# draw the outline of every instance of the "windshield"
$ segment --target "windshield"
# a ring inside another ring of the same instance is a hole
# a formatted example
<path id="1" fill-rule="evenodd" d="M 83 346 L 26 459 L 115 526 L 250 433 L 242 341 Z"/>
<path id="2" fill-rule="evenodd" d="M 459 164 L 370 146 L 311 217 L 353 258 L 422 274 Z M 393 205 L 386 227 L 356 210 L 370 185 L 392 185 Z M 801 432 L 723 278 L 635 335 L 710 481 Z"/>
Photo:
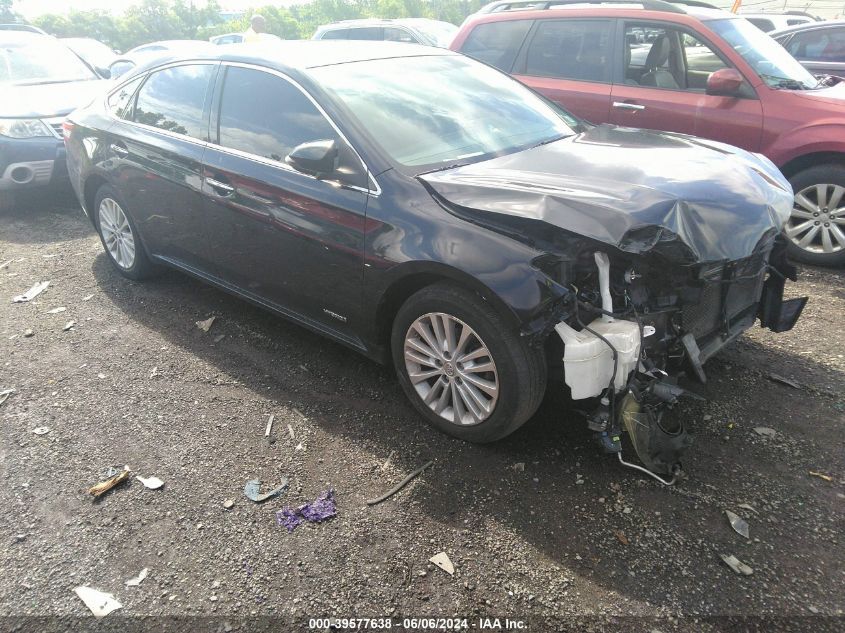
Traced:
<path id="1" fill-rule="evenodd" d="M 770 87 L 789 89 L 814 89 L 820 83 L 776 41 L 745 19 L 725 19 L 707 22 L 710 27 L 732 46 Z"/>
<path id="2" fill-rule="evenodd" d="M 19 85 L 28 85 L 98 79 L 94 72 L 89 68 L 75 55 L 50 36 L 34 36 L 30 37 L 0 40 L 0 83 L 9 83 Z"/>
<path id="3" fill-rule="evenodd" d="M 394 162 L 413 169 L 416 174 L 457 164 L 463 164 L 518 151 L 572 134 L 577 121 L 559 112 L 526 87 L 502 73 L 468 58 L 454 55 L 441 55 L 382 59 L 320 67 L 310 71 L 326 89 L 339 97 L 374 140 Z"/>
<path id="4" fill-rule="evenodd" d="M 449 47 L 458 29 L 458 27 L 449 22 L 433 21 L 423 21 L 412 23 L 412 26 L 430 40 L 435 45 L 439 47 L 445 48 Z"/>
<path id="5" fill-rule="evenodd" d="M 79 38 L 62 40 L 65 44 L 90 64 L 99 68 L 107 68 L 111 62 L 116 59 L 115 53 L 106 45 L 96 40 Z"/>

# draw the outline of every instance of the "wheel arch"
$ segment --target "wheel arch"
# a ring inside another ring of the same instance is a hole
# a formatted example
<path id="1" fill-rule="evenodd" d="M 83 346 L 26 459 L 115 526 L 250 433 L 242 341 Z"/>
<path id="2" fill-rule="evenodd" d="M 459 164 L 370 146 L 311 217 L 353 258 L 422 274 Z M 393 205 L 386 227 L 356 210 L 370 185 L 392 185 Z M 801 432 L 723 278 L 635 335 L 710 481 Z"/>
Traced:
<path id="1" fill-rule="evenodd" d="M 829 151 L 820 151 L 801 155 L 790 160 L 780 167 L 783 175 L 789 178 L 806 169 L 812 167 L 827 164 L 837 164 L 845 166 L 845 152 Z"/>
<path id="2" fill-rule="evenodd" d="M 96 194 L 103 185 L 109 184 L 106 178 L 99 174 L 91 174 L 85 181 L 83 187 L 83 203 L 88 214 L 90 220 L 96 228 L 97 222 L 95 210 Z"/>
<path id="3" fill-rule="evenodd" d="M 408 298 L 425 287 L 442 282 L 447 282 L 472 292 L 491 305 L 510 324 L 515 328 L 520 327 L 520 322 L 514 310 L 495 292 L 476 278 L 460 270 L 447 265 L 433 262 L 410 262 L 400 266 L 394 274 L 382 293 L 375 312 L 374 336 L 379 346 L 386 350 L 389 359 L 390 338 L 393 322 L 398 311 Z"/>

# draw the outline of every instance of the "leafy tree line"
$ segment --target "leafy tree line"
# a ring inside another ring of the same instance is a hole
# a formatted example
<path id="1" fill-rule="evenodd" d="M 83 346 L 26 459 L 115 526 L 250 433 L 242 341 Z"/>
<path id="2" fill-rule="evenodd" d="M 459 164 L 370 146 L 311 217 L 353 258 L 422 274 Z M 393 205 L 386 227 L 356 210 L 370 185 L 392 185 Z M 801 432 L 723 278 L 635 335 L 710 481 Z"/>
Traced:
<path id="1" fill-rule="evenodd" d="M 425 17 L 443 20 L 457 24 L 490 0 L 316 0 L 287 8 L 270 5 L 258 6 L 246 12 L 241 18 L 225 22 L 220 16 L 220 6 L 216 0 L 207 2 L 184 0 L 145 0 L 129 8 L 122 16 L 113 16 L 105 12 L 72 10 L 67 14 L 44 14 L 31 21 L 47 32 L 60 37 L 93 37 L 118 50 L 125 51 L 140 44 L 158 40 L 175 39 L 207 39 L 214 35 L 247 30 L 252 13 L 259 13 L 266 18 L 268 31 L 286 39 L 309 39 L 319 25 L 340 20 L 373 17 L 386 18 Z M 0 22 L 15 20 L 12 0 L 0 0 Z"/>

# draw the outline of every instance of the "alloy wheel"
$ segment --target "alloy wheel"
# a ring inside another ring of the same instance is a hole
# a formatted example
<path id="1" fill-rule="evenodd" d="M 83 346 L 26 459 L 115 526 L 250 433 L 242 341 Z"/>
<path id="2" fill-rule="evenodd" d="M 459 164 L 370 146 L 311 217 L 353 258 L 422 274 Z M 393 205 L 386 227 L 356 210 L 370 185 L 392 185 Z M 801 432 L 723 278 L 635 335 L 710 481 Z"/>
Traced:
<path id="1" fill-rule="evenodd" d="M 793 209 L 785 230 L 787 236 L 797 247 L 810 253 L 827 254 L 839 252 L 845 249 L 845 193 L 845 187 L 833 184 L 818 184 L 804 188 L 795 194 Z"/>
<path id="2" fill-rule="evenodd" d="M 440 417 L 454 424 L 467 426 L 481 423 L 493 413 L 497 402 L 500 388 L 496 365 L 488 348 L 475 331 L 460 319 L 445 313 L 428 313 L 417 318 L 410 326 L 405 336 L 404 345 L 405 366 L 408 378 L 423 402 Z"/>
<path id="3" fill-rule="evenodd" d="M 123 269 L 128 270 L 135 264 L 136 247 L 132 230 L 125 213 L 116 201 L 107 197 L 102 200 L 99 207 L 99 223 L 102 236 L 107 249 L 115 263 Z"/>

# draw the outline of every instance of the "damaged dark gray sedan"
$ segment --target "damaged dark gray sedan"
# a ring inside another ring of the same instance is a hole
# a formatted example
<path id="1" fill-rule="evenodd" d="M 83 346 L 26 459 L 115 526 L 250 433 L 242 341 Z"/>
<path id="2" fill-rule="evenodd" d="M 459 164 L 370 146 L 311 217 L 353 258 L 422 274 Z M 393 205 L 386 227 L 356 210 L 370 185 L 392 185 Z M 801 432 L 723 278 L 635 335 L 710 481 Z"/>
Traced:
<path id="1" fill-rule="evenodd" d="M 756 322 L 779 332 L 792 328 L 806 300 L 783 301 L 784 281 L 795 278 L 781 233 L 792 207 L 791 187 L 769 160 L 729 146 L 685 136 L 586 124 L 563 112 L 505 74 L 449 51 L 405 45 L 288 41 L 263 48 L 233 48 L 138 69 L 105 98 L 72 115 L 65 129 L 72 183 L 116 270 L 132 279 L 151 276 L 163 265 L 177 268 L 326 335 L 394 368 L 413 406 L 432 425 L 459 438 L 486 443 L 508 435 L 533 416 L 547 388 L 570 391 L 606 451 L 618 453 L 626 426 L 638 455 L 653 472 L 673 472 L 688 441 L 683 427 L 663 414 L 683 392 L 675 378 L 682 372 L 705 381 L 704 361 Z"/>

